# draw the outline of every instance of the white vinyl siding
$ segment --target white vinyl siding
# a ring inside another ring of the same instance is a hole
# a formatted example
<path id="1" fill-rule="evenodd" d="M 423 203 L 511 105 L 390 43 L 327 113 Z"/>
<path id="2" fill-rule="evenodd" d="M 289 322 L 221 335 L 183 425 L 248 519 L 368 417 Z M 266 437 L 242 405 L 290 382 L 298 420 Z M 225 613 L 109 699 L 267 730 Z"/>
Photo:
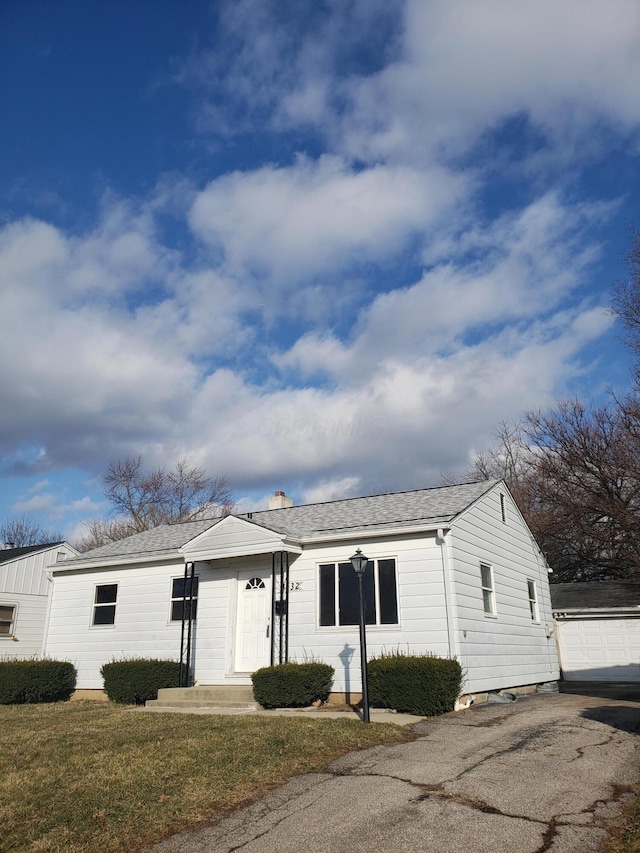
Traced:
<path id="1" fill-rule="evenodd" d="M 464 688 L 465 692 L 480 692 L 498 687 L 514 687 L 554 680 L 559 677 L 556 648 L 551 629 L 553 623 L 546 565 L 509 493 L 504 493 L 508 525 L 501 522 L 500 489 L 495 487 L 458 517 L 450 530 L 451 556 L 454 578 L 459 659 L 466 674 Z M 496 612 L 489 620 L 484 608 L 479 571 L 479 562 L 492 567 Z M 535 623 L 531 618 L 527 593 L 527 579 L 536 580 L 540 621 Z"/>
<path id="2" fill-rule="evenodd" d="M 52 588 L 48 575 L 49 570 L 57 563 L 59 553 L 63 558 L 77 556 L 77 552 L 66 544 L 62 544 L 27 553 L 0 564 L 0 602 L 4 605 L 10 605 L 14 608 L 11 633 L 0 633 L 0 655 L 8 659 L 28 659 L 42 654 L 48 601 Z M 0 559 L 3 554 L 0 550 Z"/>
<path id="3" fill-rule="evenodd" d="M 454 654 L 449 638 L 441 547 L 437 543 L 434 534 L 411 535 L 393 540 L 398 604 L 397 624 L 367 624 L 367 651 L 370 658 L 395 649 L 410 649 L 418 653 L 430 653 L 446 657 Z M 335 671 L 333 691 L 347 693 L 360 691 L 359 631 L 358 624 L 340 626 L 334 629 L 319 625 L 319 565 L 346 563 L 357 546 L 352 543 L 334 543 L 306 548 L 304 553 L 291 561 L 290 579 L 294 587 L 289 594 L 289 659 L 303 661 L 311 655 L 334 666 Z M 372 560 L 388 559 L 390 551 L 388 542 L 363 537 L 356 544 Z"/>

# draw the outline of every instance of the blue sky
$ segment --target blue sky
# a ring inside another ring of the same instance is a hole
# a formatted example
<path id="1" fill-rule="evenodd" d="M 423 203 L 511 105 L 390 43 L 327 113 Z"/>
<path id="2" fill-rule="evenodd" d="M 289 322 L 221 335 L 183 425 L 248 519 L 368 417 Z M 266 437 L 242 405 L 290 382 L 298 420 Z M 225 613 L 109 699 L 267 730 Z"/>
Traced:
<path id="1" fill-rule="evenodd" d="M 638 168 L 640 160 L 640 7 L 635 0 L 546 0 L 522 5 L 506 0 L 406 0 L 235 0 L 231 2 L 4 0 L 0 12 L 0 109 L 4 119 L 0 166 L 0 520 L 23 512 L 74 540 L 85 519 L 105 515 L 99 476 L 109 459 L 140 453 L 149 465 L 170 464 L 180 456 L 230 477 L 241 507 L 259 507 L 276 488 L 303 502 L 438 484 L 441 472 L 464 471 L 474 450 L 491 445 L 495 424 L 573 393 L 594 401 L 629 385 L 628 358 L 608 310 L 612 284 L 624 276 L 631 224 L 638 225 Z"/>

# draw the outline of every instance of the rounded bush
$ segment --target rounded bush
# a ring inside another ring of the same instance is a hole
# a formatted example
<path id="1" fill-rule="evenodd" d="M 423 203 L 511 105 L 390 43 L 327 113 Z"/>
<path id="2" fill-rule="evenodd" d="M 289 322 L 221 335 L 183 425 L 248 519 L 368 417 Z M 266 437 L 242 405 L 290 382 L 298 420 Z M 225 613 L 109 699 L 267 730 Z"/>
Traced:
<path id="1" fill-rule="evenodd" d="M 121 704 L 143 705 L 147 700 L 157 699 L 158 689 L 177 687 L 179 678 L 179 663 L 175 661 L 152 659 L 133 659 L 121 661 L 113 661 L 102 666 L 101 673 L 104 680 L 104 690 L 111 701 Z"/>
<path id="2" fill-rule="evenodd" d="M 16 660 L 0 661 L 0 704 L 17 704 L 54 702 L 68 700 L 75 689 L 77 671 L 71 662 L 62 661 L 29 659 L 31 660 Z"/>
<path id="3" fill-rule="evenodd" d="M 305 707 L 318 700 L 325 701 L 330 694 L 334 673 L 334 667 L 318 662 L 308 663 L 289 663 L 261 669 L 252 674 L 253 690 L 256 701 L 266 708 L 289 707 Z"/>
<path id="4" fill-rule="evenodd" d="M 462 683 L 462 668 L 457 660 L 426 655 L 422 656 L 394 653 L 370 660 L 368 664 L 370 704 L 379 707 L 391 708 L 399 712 L 414 714 L 420 716 L 433 716 L 452 711 L 456 700 L 460 694 Z"/>

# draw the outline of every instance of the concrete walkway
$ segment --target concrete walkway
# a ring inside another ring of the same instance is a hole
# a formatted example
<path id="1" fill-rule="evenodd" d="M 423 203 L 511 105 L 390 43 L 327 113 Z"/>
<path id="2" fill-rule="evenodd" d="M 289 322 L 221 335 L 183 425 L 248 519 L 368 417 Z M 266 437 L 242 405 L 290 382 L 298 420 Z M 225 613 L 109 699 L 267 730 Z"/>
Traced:
<path id="1" fill-rule="evenodd" d="M 634 702 L 573 695 L 533 695 L 506 705 L 485 705 L 415 724 L 418 740 L 406 744 L 383 746 L 348 754 L 331 765 L 326 772 L 295 777 L 272 794 L 206 828 L 179 834 L 149 849 L 156 853 L 301 853 L 372 853 L 495 853 L 496 849 L 527 853 L 595 853 L 607 832 L 607 824 L 633 796 L 630 792 L 640 778 L 640 754 L 637 735 L 640 728 L 640 705 Z"/>
<path id="2" fill-rule="evenodd" d="M 321 719 L 351 719 L 355 722 L 361 722 L 361 716 L 355 711 L 336 710 L 292 709 L 277 709 L 273 710 L 257 709 L 204 707 L 186 708 L 149 706 L 131 709 L 135 712 L 196 714 L 203 715 L 230 715 L 234 716 L 247 715 L 294 717 L 301 717 Z M 370 722 L 387 723 L 403 726 L 415 724 L 421 721 L 422 717 L 399 713 L 388 710 L 370 709 Z"/>

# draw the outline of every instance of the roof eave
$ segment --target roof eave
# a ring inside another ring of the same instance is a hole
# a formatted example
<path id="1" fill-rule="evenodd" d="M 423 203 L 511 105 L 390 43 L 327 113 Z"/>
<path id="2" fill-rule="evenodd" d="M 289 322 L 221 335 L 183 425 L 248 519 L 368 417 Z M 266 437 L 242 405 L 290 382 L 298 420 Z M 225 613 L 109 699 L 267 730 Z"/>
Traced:
<path id="1" fill-rule="evenodd" d="M 379 538 L 411 534 L 434 533 L 439 529 L 449 530 L 451 526 L 451 521 L 442 521 L 434 523 L 399 527 L 378 528 L 370 529 L 365 527 L 347 531 L 325 532 L 300 537 L 301 545 L 310 545 L 343 540 L 354 541 L 369 538 Z"/>
<path id="2" fill-rule="evenodd" d="M 172 551 L 166 552 L 156 552 L 152 554 L 136 555 L 124 555 L 117 557 L 106 557 L 101 559 L 82 561 L 63 561 L 51 567 L 52 574 L 77 570 L 94 569 L 102 569 L 125 565 L 146 563 L 158 561 L 182 560 L 182 555 L 177 551 Z"/>
<path id="3" fill-rule="evenodd" d="M 606 607 L 576 607 L 572 608 L 568 607 L 553 607 L 552 611 L 554 615 L 559 617 L 564 615 L 573 617 L 578 616 L 589 616 L 594 617 L 613 614 L 620 615 L 628 614 L 632 615 L 636 615 L 640 614 L 640 605 L 621 607 L 615 605 L 611 605 Z"/>

